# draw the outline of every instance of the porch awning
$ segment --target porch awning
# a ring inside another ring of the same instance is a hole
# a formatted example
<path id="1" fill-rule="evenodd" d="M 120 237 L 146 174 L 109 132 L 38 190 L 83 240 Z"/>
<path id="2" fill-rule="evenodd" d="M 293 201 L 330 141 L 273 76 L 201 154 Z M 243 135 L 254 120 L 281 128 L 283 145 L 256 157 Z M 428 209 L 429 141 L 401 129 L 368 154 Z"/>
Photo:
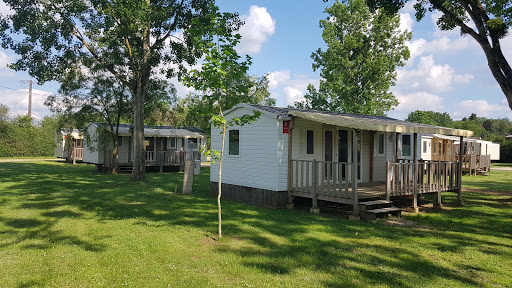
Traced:
<path id="1" fill-rule="evenodd" d="M 394 119 L 386 117 L 380 117 L 360 115 L 337 115 L 299 111 L 290 109 L 289 114 L 293 116 L 317 122 L 338 126 L 363 130 L 384 132 L 407 133 L 423 133 L 438 134 L 469 137 L 473 135 L 473 131 L 423 124 L 416 123 Z"/>
<path id="2" fill-rule="evenodd" d="M 173 129 L 153 128 L 144 128 L 144 137 L 167 137 L 190 138 L 204 138 L 204 136 L 198 133 L 190 131 L 186 129 Z M 129 127 L 119 127 L 119 136 L 131 136 L 131 132 Z"/>

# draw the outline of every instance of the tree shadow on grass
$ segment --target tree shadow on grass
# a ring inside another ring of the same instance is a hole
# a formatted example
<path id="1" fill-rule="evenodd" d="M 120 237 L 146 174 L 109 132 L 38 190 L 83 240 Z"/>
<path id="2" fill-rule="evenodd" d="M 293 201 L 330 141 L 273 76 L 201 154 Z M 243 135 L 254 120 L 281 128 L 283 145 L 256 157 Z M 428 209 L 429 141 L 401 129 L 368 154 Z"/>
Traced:
<path id="1" fill-rule="evenodd" d="M 420 250 L 430 249 L 444 253 L 459 253 L 468 246 L 483 253 L 493 254 L 490 247 L 501 248 L 493 251 L 510 251 L 512 247 L 504 241 L 490 239 L 486 240 L 476 236 L 490 235 L 500 239 L 511 238 L 512 232 L 506 220 L 494 217 L 496 212 L 483 211 L 476 208 L 488 205 L 498 211 L 503 204 L 487 203 L 489 199 L 470 195 L 475 209 L 457 208 L 414 217 L 423 227 L 403 228 L 390 226 L 379 223 L 350 222 L 344 220 L 320 217 L 299 211 L 273 210 L 223 200 L 224 230 L 230 238 L 243 240 L 240 246 L 229 242 L 221 242 L 215 247 L 221 253 L 241 255 L 241 264 L 253 269 L 257 269 L 269 275 L 288 275 L 302 271 L 316 271 L 333 275 L 327 280 L 322 280 L 321 286 L 366 286 L 370 283 L 374 285 L 413 287 L 425 284 L 434 285 L 438 279 L 450 280 L 466 286 L 479 286 L 486 284 L 442 264 L 440 259 L 433 259 Z M 99 221 L 106 220 L 139 219 L 134 224 L 154 227 L 171 226 L 195 227 L 211 235 L 216 235 L 217 219 L 216 200 L 210 197 L 209 170 L 203 169 L 196 188 L 202 192 L 191 195 L 178 195 L 173 193 L 175 180 L 179 174 L 148 174 L 146 182 L 138 183 L 130 182 L 129 175 L 106 175 L 95 173 L 91 167 L 83 165 L 77 166 L 55 163 L 17 163 L 0 167 L 8 172 L 9 190 L 5 194 L 20 200 L 16 205 L 18 209 L 33 209 L 39 211 L 44 223 L 6 219 L 0 219 L 5 224 L 14 229 L 25 230 L 17 236 L 18 242 L 30 239 L 48 239 L 45 244 L 58 243 L 78 245 L 87 251 L 102 251 L 108 247 L 67 235 L 60 231 L 54 236 L 49 234 L 55 222 L 67 218 L 78 219 L 91 212 Z M 62 206 L 75 208 L 62 210 Z M 460 221 L 469 218 L 473 221 Z"/>

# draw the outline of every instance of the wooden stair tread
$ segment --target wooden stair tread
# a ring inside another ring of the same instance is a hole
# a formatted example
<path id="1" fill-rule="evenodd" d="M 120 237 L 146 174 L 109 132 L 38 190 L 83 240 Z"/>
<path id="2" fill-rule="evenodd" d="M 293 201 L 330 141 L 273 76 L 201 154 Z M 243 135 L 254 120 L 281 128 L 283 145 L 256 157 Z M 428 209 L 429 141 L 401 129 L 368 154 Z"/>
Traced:
<path id="1" fill-rule="evenodd" d="M 385 208 L 381 208 L 369 210 L 366 211 L 366 213 L 372 213 L 377 214 L 384 213 L 399 212 L 403 209 L 396 207 L 387 207 Z"/>
<path id="2" fill-rule="evenodd" d="M 374 205 L 377 205 L 392 204 L 392 201 L 382 200 L 375 200 L 371 201 L 361 202 L 358 204 L 368 206 Z"/>

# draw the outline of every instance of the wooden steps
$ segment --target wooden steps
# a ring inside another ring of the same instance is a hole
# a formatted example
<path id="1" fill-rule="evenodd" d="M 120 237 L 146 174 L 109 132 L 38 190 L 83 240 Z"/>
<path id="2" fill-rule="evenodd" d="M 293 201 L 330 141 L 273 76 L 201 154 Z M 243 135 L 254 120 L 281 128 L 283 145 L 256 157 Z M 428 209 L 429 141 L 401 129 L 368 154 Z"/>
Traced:
<path id="1" fill-rule="evenodd" d="M 132 173 L 133 169 L 133 166 L 119 166 L 118 169 L 119 173 Z"/>
<path id="2" fill-rule="evenodd" d="M 387 218 L 389 215 L 400 216 L 402 209 L 397 207 L 394 207 L 392 201 L 382 200 L 371 200 L 373 201 L 360 202 L 359 205 L 360 215 L 361 219 L 370 220 L 374 220 L 378 218 Z"/>

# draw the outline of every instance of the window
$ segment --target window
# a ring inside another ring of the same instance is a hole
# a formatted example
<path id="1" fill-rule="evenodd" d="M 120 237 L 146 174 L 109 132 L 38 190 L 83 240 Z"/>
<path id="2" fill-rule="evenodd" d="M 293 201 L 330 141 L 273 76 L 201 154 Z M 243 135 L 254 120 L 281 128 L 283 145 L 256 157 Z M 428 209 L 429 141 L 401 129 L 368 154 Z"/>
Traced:
<path id="1" fill-rule="evenodd" d="M 122 147 L 123 145 L 123 137 L 122 136 L 118 136 L 118 147 Z"/>
<path id="2" fill-rule="evenodd" d="M 376 135 L 378 135 L 378 139 L 377 143 L 378 147 L 377 146 L 377 151 L 379 155 L 383 155 L 384 154 L 384 150 L 385 140 L 383 132 Z"/>
<path id="3" fill-rule="evenodd" d="M 170 138 L 170 148 L 176 148 L 176 138 L 172 137 L 174 138 Z"/>
<path id="4" fill-rule="evenodd" d="M 198 141 L 197 140 L 199 139 L 195 138 L 188 138 L 188 148 L 191 149 L 197 149 L 198 145 Z"/>
<path id="5" fill-rule="evenodd" d="M 423 141 L 423 153 L 427 153 L 427 141 Z"/>
<path id="6" fill-rule="evenodd" d="M 314 131 L 312 130 L 307 130 L 307 154 L 314 154 Z"/>
<path id="7" fill-rule="evenodd" d="M 229 155 L 239 155 L 239 130 L 229 130 L 229 137 L 228 135 L 229 141 Z"/>
<path id="8" fill-rule="evenodd" d="M 411 135 L 402 134 L 402 156 L 405 157 L 410 157 L 411 155 Z"/>
<path id="9" fill-rule="evenodd" d="M 81 148 L 83 145 L 83 140 L 81 139 L 76 139 L 76 147 Z"/>

